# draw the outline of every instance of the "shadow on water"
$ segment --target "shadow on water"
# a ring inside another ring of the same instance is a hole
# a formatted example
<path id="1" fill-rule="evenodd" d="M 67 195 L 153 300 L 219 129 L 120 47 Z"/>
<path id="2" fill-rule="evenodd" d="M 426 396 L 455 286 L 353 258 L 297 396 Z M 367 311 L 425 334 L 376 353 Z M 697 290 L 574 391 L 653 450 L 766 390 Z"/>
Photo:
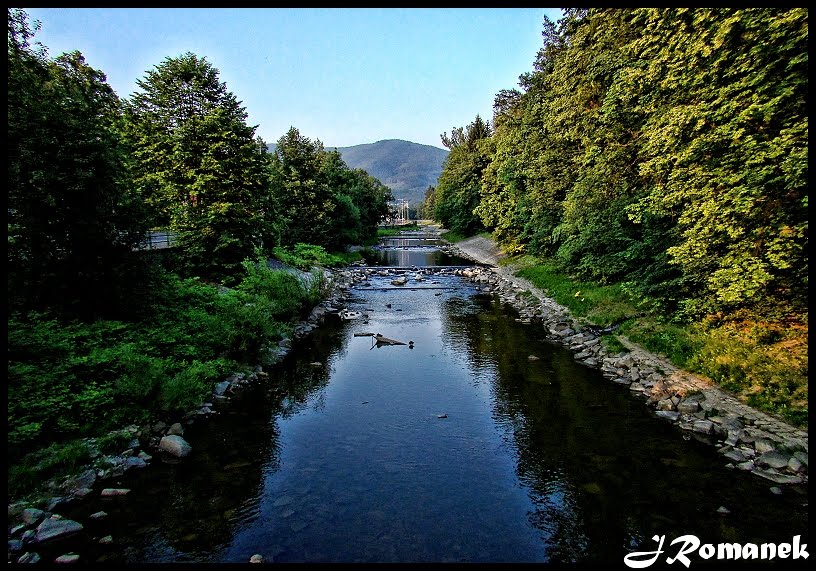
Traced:
<path id="1" fill-rule="evenodd" d="M 66 516 L 85 522 L 88 535 L 95 539 L 110 535 L 115 539 L 112 545 L 101 545 L 94 541 L 83 546 L 83 560 L 109 563 L 122 562 L 199 562 L 218 561 L 237 530 L 252 524 L 258 517 L 258 498 L 262 491 L 264 475 L 280 470 L 279 420 L 297 415 L 313 395 L 329 382 L 327 370 L 312 366 L 309 357 L 292 359 L 275 381 L 263 380 L 244 389 L 209 419 L 186 427 L 184 437 L 195 444 L 194 452 L 182 461 L 157 454 L 148 470 L 130 470 L 126 475 L 105 482 L 105 487 L 125 487 L 132 490 L 122 498 L 100 499 L 77 507 Z M 313 350 L 320 353 L 337 349 L 341 339 L 334 338 L 325 339 L 333 344 L 331 349 L 318 346 Z M 100 509 L 109 515 L 98 522 L 87 517 Z"/>
<path id="2" fill-rule="evenodd" d="M 534 326 L 521 325 L 506 317 L 516 313 L 485 296 L 475 296 L 475 311 L 452 310 L 445 313 L 450 342 L 469 359 L 474 369 L 496 368 L 492 413 L 517 452 L 517 475 L 527 490 L 534 506 L 529 519 L 546 541 L 546 559 L 552 563 L 595 562 L 621 563 L 626 552 L 656 550 L 652 535 L 666 535 L 666 548 L 675 537 L 693 533 L 704 543 L 736 542 L 743 543 L 791 542 L 793 535 L 803 534 L 803 542 L 807 541 L 808 516 L 806 491 L 802 487 L 789 488 L 779 497 L 770 492 L 771 483 L 748 473 L 729 470 L 710 443 L 680 438 L 675 428 L 649 413 L 641 400 L 628 394 L 628 389 L 609 382 L 598 371 L 576 365 L 571 352 L 536 337 Z M 718 513 L 719 507 L 728 507 L 728 515 Z M 530 361 L 528 355 L 541 359 Z"/>
<path id="3" fill-rule="evenodd" d="M 724 461 L 710 445 L 682 439 L 671 425 L 655 417 L 627 389 L 605 380 L 598 371 L 577 364 L 569 351 L 545 341 L 540 328 L 516 322 L 517 312 L 454 276 L 426 276 L 425 288 L 390 288 L 390 276 L 371 277 L 372 287 L 355 289 L 347 306 L 368 318 L 323 326 L 301 342 L 267 379 L 249 387 L 209 421 L 191 425 L 185 435 L 195 452 L 179 463 L 162 462 L 109 484 L 133 489 L 125 498 L 91 502 L 75 515 L 85 523 L 88 514 L 101 508 L 110 514 L 102 523 L 89 523 L 90 536 L 114 535 L 113 545 L 87 545 L 87 559 L 114 562 L 246 562 L 255 552 L 274 562 L 504 562 L 599 563 L 618 567 L 629 550 L 654 550 L 651 536 L 695 534 L 704 542 L 789 542 L 795 533 L 807 538 L 807 497 L 801 488 L 786 488 L 781 496 L 772 495 L 769 483 L 749 474 L 723 468 Z M 377 333 L 412 345 L 377 346 L 370 337 L 353 334 Z M 731 511 L 726 517 L 716 512 L 723 505 Z"/>

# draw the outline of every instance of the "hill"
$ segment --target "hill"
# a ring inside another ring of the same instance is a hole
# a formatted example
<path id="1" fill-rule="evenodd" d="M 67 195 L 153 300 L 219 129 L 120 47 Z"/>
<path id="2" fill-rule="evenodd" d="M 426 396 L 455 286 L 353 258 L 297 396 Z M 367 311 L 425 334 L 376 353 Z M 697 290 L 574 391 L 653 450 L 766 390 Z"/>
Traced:
<path id="1" fill-rule="evenodd" d="M 429 185 L 436 186 L 438 178 L 442 170 L 443 163 L 449 152 L 444 149 L 397 139 L 390 139 L 368 144 L 363 144 L 347 147 L 326 147 L 327 150 L 337 150 L 349 167 L 363 169 L 391 189 L 395 198 L 408 200 L 410 205 L 415 207 L 420 204 Z M 269 144 L 270 153 L 274 150 L 275 144 Z"/>

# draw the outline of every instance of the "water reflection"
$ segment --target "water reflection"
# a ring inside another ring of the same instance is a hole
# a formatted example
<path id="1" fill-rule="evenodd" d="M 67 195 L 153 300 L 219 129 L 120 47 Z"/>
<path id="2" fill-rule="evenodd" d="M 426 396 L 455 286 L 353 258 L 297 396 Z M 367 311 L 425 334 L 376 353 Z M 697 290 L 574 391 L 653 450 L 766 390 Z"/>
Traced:
<path id="1" fill-rule="evenodd" d="M 807 529 L 806 499 L 792 491 L 775 498 L 757 477 L 716 468 L 723 462 L 709 446 L 680 439 L 669 424 L 651 417 L 643 403 L 593 370 L 576 364 L 571 353 L 540 339 L 541 330 L 515 322 L 516 313 L 455 276 L 433 276 L 433 289 L 390 288 L 391 276 L 372 276 L 371 286 L 356 288 L 348 309 L 366 313 L 370 318 L 323 326 L 297 346 L 269 380 L 250 387 L 216 417 L 188 428 L 195 454 L 178 464 L 161 464 L 117 482 L 133 489 L 124 501 L 90 503 L 80 519 L 101 508 L 112 515 L 90 533 L 115 536 L 114 547 L 90 546 L 90 559 L 131 562 L 245 562 L 256 552 L 275 562 L 599 562 L 619 564 L 627 550 L 650 545 L 650 536 L 693 533 L 707 541 L 786 541 Z M 363 332 L 378 333 L 413 345 L 375 347 Z M 732 510 L 726 519 L 715 512 L 720 504 Z"/>
<path id="2" fill-rule="evenodd" d="M 725 463 L 707 443 L 682 440 L 671 425 L 651 416 L 641 401 L 630 396 L 628 390 L 606 381 L 597 370 L 577 366 L 570 352 L 538 338 L 542 332 L 514 321 L 515 312 L 496 301 L 477 295 L 469 312 L 459 299 L 445 305 L 445 328 L 451 332 L 447 341 L 468 357 L 473 368 L 496 370 L 492 404 L 496 421 L 517 451 L 517 474 L 534 504 L 529 519 L 546 541 L 546 558 L 551 562 L 621 562 L 623 555 L 639 546 L 646 550 L 654 549 L 651 537 L 656 534 L 673 538 L 691 532 L 707 542 L 790 542 L 793 535 L 807 533 L 807 497 L 793 489 L 779 498 L 769 491 L 770 484 L 750 474 L 719 468 Z M 725 505 L 732 513 L 726 518 L 716 511 Z M 528 355 L 538 356 L 540 360 L 530 361 Z"/>
<path id="3" fill-rule="evenodd" d="M 366 254 L 366 261 L 371 265 L 393 266 L 400 267 L 423 266 L 465 266 L 472 265 L 472 262 L 458 256 L 448 254 L 438 249 L 413 247 L 407 248 L 380 250 L 375 249 Z"/>
<path id="4" fill-rule="evenodd" d="M 399 236 L 382 238 L 379 244 L 365 253 L 367 264 L 402 267 L 421 266 L 465 266 L 472 265 L 472 261 L 447 253 L 439 248 L 443 243 L 436 234 L 419 232 L 407 232 Z"/>
<path id="5" fill-rule="evenodd" d="M 109 563 L 122 562 L 197 562 L 220 561 L 235 534 L 254 525 L 260 514 L 259 500 L 262 496 L 266 477 L 279 470 L 281 457 L 279 419 L 297 415 L 304 407 L 313 405 L 312 396 L 325 386 L 330 377 L 328 368 L 313 366 L 308 359 L 294 360 L 286 373 L 272 382 L 266 381 L 248 387 L 206 422 L 196 423 L 186 428 L 185 438 L 194 443 L 194 453 L 180 462 L 158 456 L 148 470 L 132 470 L 120 478 L 107 481 L 105 487 L 127 487 L 132 491 L 123 498 L 94 501 L 79 505 L 66 516 L 85 522 L 90 537 L 113 536 L 113 545 L 101 545 L 95 540 L 82 547 L 83 560 Z M 332 347 L 321 349 L 328 351 L 339 349 L 341 338 L 325 338 Z M 102 509 L 109 515 L 103 520 L 95 521 L 87 516 Z"/>

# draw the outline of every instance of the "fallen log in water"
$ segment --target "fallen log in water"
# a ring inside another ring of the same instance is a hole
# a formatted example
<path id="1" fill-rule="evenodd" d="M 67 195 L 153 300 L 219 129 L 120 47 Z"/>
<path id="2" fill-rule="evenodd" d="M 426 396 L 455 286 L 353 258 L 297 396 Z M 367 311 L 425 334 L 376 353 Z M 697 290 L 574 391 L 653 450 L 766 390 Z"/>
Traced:
<path id="1" fill-rule="evenodd" d="M 406 345 L 406 343 L 385 337 L 378 333 L 373 336 L 376 341 L 376 346 L 387 345 Z"/>

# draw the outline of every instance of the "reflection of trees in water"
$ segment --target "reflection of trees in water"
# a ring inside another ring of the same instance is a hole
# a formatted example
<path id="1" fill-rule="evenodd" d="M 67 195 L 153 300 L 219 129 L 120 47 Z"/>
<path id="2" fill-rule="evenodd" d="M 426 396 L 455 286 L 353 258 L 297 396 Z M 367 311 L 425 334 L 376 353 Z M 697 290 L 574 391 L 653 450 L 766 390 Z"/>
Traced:
<path id="1" fill-rule="evenodd" d="M 330 379 L 332 362 L 344 357 L 347 351 L 348 340 L 349 336 L 344 334 L 346 323 L 323 325 L 306 338 L 297 343 L 288 357 L 275 372 L 274 376 L 279 392 L 279 414 L 281 418 L 289 418 L 308 406 L 311 398 L 316 397 L 317 402 L 310 406 L 322 407 L 322 391 L 327 385 Z M 321 363 L 317 367 L 314 363 Z"/>
<path id="2" fill-rule="evenodd" d="M 374 249 L 366 251 L 364 255 L 367 263 L 373 265 L 404 267 L 413 266 L 465 266 L 472 265 L 471 261 L 454 255 L 448 254 L 438 249 L 426 248 L 412 248 L 406 249 L 392 248 Z"/>
<path id="3" fill-rule="evenodd" d="M 140 482 L 126 498 L 116 520 L 122 528 L 110 531 L 118 544 L 127 544 L 126 559 L 135 563 L 165 558 L 169 561 L 196 560 L 213 557 L 230 542 L 236 529 L 257 512 L 257 501 L 263 485 L 264 472 L 278 469 L 279 455 L 277 425 L 269 420 L 276 410 L 276 403 L 264 397 L 263 386 L 248 386 L 226 407 L 219 408 L 220 414 L 186 428 L 185 436 L 193 445 L 193 453 L 185 459 L 172 463 L 155 458 L 156 465 L 138 474 Z M 110 508 L 104 505 L 100 508 L 110 512 Z"/>
<path id="4" fill-rule="evenodd" d="M 468 357 L 474 369 L 493 368 L 496 372 L 492 386 L 494 417 L 518 452 L 517 475 L 526 486 L 536 508 L 529 521 L 541 531 L 549 559 L 555 563 L 619 557 L 630 535 L 626 523 L 631 486 L 619 476 L 627 472 L 619 464 L 626 451 L 627 427 L 625 422 L 599 426 L 597 408 L 626 410 L 626 403 L 592 384 L 587 372 L 574 363 L 570 352 L 538 340 L 545 334 L 534 326 L 517 324 L 513 310 L 480 295 L 470 303 L 454 302 L 447 304 L 444 318 L 450 331 L 449 342 Z M 594 466 L 591 460 L 597 453 L 612 461 Z M 531 363 L 527 357 L 534 353 L 540 360 Z"/>
<path id="5" fill-rule="evenodd" d="M 513 311 L 483 295 L 469 300 L 452 300 L 444 305 L 445 341 L 467 358 L 475 372 L 492 368 L 493 415 L 518 454 L 516 471 L 536 507 L 529 519 L 547 544 L 548 557 L 554 562 L 589 561 L 621 561 L 626 551 L 641 545 L 651 550 L 653 534 L 675 537 L 692 532 L 709 541 L 769 541 L 757 536 L 771 529 L 796 531 L 796 522 L 808 517 L 772 501 L 757 477 L 716 469 L 723 462 L 709 446 L 679 439 L 673 426 L 649 416 L 642 402 L 603 378 L 599 372 L 577 364 L 570 351 L 543 341 L 544 333 L 538 326 L 518 324 Z M 738 506 L 759 495 L 753 521 L 741 518 L 726 522 L 715 513 L 720 505 Z M 530 353 L 541 358 L 530 363 Z"/>
<path id="6" fill-rule="evenodd" d="M 122 529 L 110 532 L 127 543 L 133 541 L 126 549 L 125 559 L 136 562 L 156 560 L 185 561 L 217 560 L 221 551 L 229 545 L 236 530 L 256 518 L 265 475 L 278 470 L 280 460 L 278 419 L 294 415 L 318 395 L 329 382 L 332 360 L 342 356 L 346 349 L 340 325 L 326 327 L 298 343 L 286 360 L 268 371 L 270 378 L 245 387 L 234 397 L 228 407 L 219 408 L 220 414 L 187 428 L 185 437 L 195 444 L 193 454 L 180 462 L 172 464 L 162 463 L 134 476 L 142 481 L 138 489 L 129 494 L 120 514 Z M 312 366 L 312 362 L 322 362 L 322 367 Z M 111 512 L 111 506 L 100 507 Z M 139 537 L 129 537 L 135 531 Z"/>

